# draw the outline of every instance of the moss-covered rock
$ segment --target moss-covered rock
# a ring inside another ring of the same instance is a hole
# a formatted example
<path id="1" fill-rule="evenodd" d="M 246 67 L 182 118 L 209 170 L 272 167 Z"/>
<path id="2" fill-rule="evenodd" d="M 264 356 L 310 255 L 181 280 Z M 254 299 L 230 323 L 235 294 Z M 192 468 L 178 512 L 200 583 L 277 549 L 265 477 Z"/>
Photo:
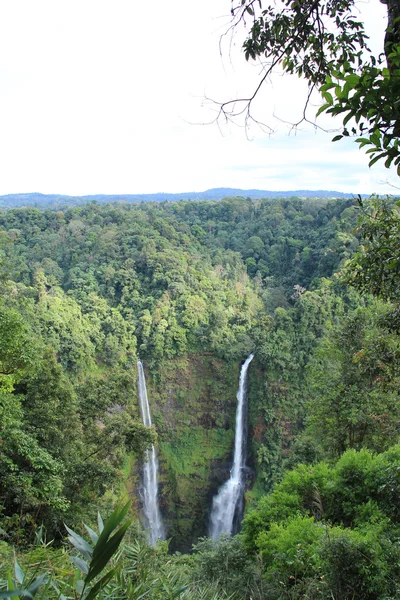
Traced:
<path id="1" fill-rule="evenodd" d="M 188 550 L 199 537 L 207 534 L 208 518 L 212 497 L 222 482 L 229 476 L 234 440 L 236 401 L 240 365 L 219 359 L 210 354 L 192 354 L 160 363 L 150 368 L 145 365 L 147 388 L 153 419 L 158 435 L 160 474 L 160 503 L 172 549 Z"/>

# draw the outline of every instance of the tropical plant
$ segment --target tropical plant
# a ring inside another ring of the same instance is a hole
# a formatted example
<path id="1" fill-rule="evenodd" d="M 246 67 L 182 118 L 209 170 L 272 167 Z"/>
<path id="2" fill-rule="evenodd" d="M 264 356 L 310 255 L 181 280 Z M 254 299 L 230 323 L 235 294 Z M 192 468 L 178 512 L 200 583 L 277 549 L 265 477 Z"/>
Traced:
<path id="1" fill-rule="evenodd" d="M 72 594 L 74 598 L 81 600 L 92 600 L 97 597 L 117 574 L 118 560 L 104 573 L 111 560 L 115 556 L 123 538 L 133 520 L 128 520 L 121 524 L 127 515 L 131 503 L 127 503 L 122 507 L 118 505 L 104 524 L 100 514 L 98 514 L 98 535 L 93 529 L 84 524 L 92 543 L 87 542 L 82 536 L 66 526 L 69 541 L 80 556 L 71 555 L 71 561 L 78 571 L 65 580 L 58 581 L 51 571 L 32 575 L 26 575 L 15 557 L 14 564 L 14 578 L 10 573 L 7 581 L 2 584 L 7 590 L 0 592 L 0 598 L 20 597 L 27 600 L 36 596 L 44 599 L 50 597 L 50 592 L 52 588 L 56 598 L 64 599 Z"/>

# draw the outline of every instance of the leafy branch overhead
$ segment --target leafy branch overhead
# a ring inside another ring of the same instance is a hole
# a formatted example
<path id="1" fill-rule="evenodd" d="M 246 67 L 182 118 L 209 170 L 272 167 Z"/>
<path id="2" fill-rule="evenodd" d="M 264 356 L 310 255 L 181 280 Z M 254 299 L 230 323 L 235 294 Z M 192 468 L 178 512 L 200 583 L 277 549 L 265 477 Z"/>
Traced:
<path id="1" fill-rule="evenodd" d="M 334 116 L 340 115 L 344 116 L 342 134 L 335 137 L 333 141 L 339 140 L 344 136 L 350 135 L 347 125 L 356 122 L 351 127 L 351 133 L 359 136 L 356 140 L 360 147 L 368 147 L 367 152 L 370 156 L 369 167 L 383 158 L 387 169 L 394 163 L 400 176 L 400 162 L 399 139 L 400 128 L 399 117 L 400 87 L 400 46 L 394 46 L 390 55 L 391 69 L 386 67 L 380 68 L 373 59 L 370 65 L 365 66 L 360 74 L 355 73 L 349 63 L 345 63 L 340 70 L 333 70 L 331 74 L 326 77 L 326 83 L 320 87 L 321 94 L 326 103 L 321 106 L 317 114 L 325 112 Z"/>
<path id="2" fill-rule="evenodd" d="M 400 175 L 400 154 L 398 144 L 400 128 L 399 98 L 400 84 L 400 3 L 396 0 L 387 0 L 388 20 L 384 45 L 385 53 L 375 57 L 368 46 L 368 37 L 354 0 L 314 0 L 296 1 L 286 0 L 263 6 L 260 0 L 241 0 L 239 4 L 231 5 L 232 30 L 243 24 L 247 27 L 247 37 L 242 45 L 247 60 L 259 60 L 263 68 L 261 77 L 253 93 L 246 98 L 234 99 L 220 104 L 219 116 L 231 121 L 243 115 L 247 124 L 254 119 L 252 115 L 252 105 L 258 93 L 279 66 L 287 74 L 295 74 L 307 80 L 309 89 L 301 121 L 308 121 L 307 110 L 312 92 L 317 89 L 321 94 L 324 102 L 317 114 L 325 113 L 343 118 L 343 129 L 340 135 L 335 136 L 334 141 L 352 135 L 358 135 L 356 140 L 360 147 L 368 147 L 367 152 L 370 156 L 369 166 L 383 159 L 387 168 L 394 164 Z"/>

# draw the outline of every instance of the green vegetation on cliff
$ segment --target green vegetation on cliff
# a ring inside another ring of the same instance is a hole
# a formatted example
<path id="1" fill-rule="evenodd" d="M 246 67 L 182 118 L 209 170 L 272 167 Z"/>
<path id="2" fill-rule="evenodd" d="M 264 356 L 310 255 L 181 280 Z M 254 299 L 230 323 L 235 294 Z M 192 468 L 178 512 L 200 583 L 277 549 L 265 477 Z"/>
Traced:
<path id="1" fill-rule="evenodd" d="M 120 496 L 130 496 L 137 517 L 140 507 L 138 492 L 139 471 L 144 449 L 155 441 L 160 460 L 160 502 L 168 533 L 170 551 L 195 549 L 193 556 L 174 557 L 166 567 L 165 544 L 150 552 L 140 534 L 131 532 L 138 552 L 155 570 L 162 581 L 188 587 L 177 595 L 198 593 L 239 598 L 396 598 L 397 517 L 399 402 L 398 256 L 398 210 L 392 203 L 359 209 L 349 200 L 257 200 L 229 198 L 219 202 L 185 202 L 139 206 L 91 204 L 61 211 L 21 209 L 0 213 L 1 304 L 0 309 L 0 462 L 1 528 L 7 542 L 28 550 L 40 531 L 58 544 L 64 536 L 63 521 L 79 529 L 82 519 L 94 526 L 97 508 L 107 512 Z M 214 543 L 204 539 L 212 497 L 229 473 L 233 448 L 236 401 L 240 363 L 252 351 L 256 352 L 249 376 L 248 509 L 243 536 Z M 139 356 L 144 362 L 154 427 L 150 430 L 142 426 L 137 404 L 136 361 Z M 356 217 L 365 211 L 360 231 L 367 241 L 357 254 Z M 135 572 L 141 594 L 153 583 Z M 347 287 L 342 281 L 352 281 L 360 291 Z M 214 591 L 201 587 L 211 578 Z M 122 564 L 121 578 L 133 558 Z M 159 599 L 161 592 L 155 585 L 152 596 Z M 382 256 L 382 265 L 376 266 L 376 256 Z M 346 560 L 355 567 L 346 571 Z"/>
<path id="2" fill-rule="evenodd" d="M 239 256 L 232 253 L 217 263 L 186 226 L 160 217 L 155 207 L 91 206 L 58 212 L 23 209 L 1 213 L 2 241 L 2 327 L 12 335 L 3 338 L 2 359 L 5 364 L 3 410 L 12 402 L 16 413 L 10 429 L 17 423 L 32 436 L 25 443 L 38 451 L 54 481 L 50 491 L 56 497 L 47 499 L 35 460 L 31 464 L 22 448 L 16 448 L 16 439 L 5 436 L 3 449 L 4 495 L 4 529 L 19 539 L 22 526 L 27 540 L 43 521 L 50 535 L 61 536 L 61 522 L 66 519 L 73 524 L 81 517 L 93 518 L 94 508 L 104 501 L 106 507 L 123 484 L 122 471 L 129 452 L 141 457 L 144 447 L 154 438 L 139 422 L 136 392 L 136 362 L 138 355 L 145 360 L 151 385 L 154 419 L 162 452 L 163 505 L 169 512 L 170 529 L 178 546 L 188 545 L 205 531 L 208 497 L 219 481 L 217 462 L 227 462 L 231 451 L 237 371 L 240 359 L 253 346 L 249 333 L 262 304 Z M 189 430 L 196 431 L 201 448 L 209 447 L 204 456 L 182 443 Z M 176 440 L 180 440 L 186 475 L 181 472 Z M 193 479 L 197 481 L 196 503 L 192 503 Z M 21 476 L 14 473 L 20 462 Z"/>
<path id="3" fill-rule="evenodd" d="M 208 514 L 212 496 L 218 487 L 228 476 L 234 439 L 234 428 L 239 371 L 237 362 L 223 360 L 210 354 L 192 354 L 160 363 L 146 380 L 152 404 L 152 412 L 158 435 L 161 473 L 160 484 L 160 500 L 169 535 L 172 539 L 172 548 L 190 550 L 191 542 L 207 532 Z"/>

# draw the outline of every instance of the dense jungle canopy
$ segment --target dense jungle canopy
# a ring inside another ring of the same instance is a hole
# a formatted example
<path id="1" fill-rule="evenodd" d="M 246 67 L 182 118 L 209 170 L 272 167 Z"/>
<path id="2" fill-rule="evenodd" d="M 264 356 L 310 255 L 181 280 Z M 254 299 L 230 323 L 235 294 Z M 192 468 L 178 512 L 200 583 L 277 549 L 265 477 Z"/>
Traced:
<path id="1" fill-rule="evenodd" d="M 11 547 L 16 545 L 27 580 L 52 566 L 57 586 L 64 585 L 67 596 L 75 584 L 62 573 L 70 559 L 61 542 L 65 537 L 64 522 L 80 531 L 82 519 L 94 529 L 97 510 L 107 513 L 120 497 L 130 497 L 134 516 L 138 514 L 137 484 L 144 449 L 156 439 L 161 460 L 161 504 L 170 530 L 170 550 L 195 550 L 189 555 L 166 555 L 166 542 L 151 550 L 137 527 L 132 529 L 118 562 L 120 574 L 107 593 L 124 596 L 128 585 L 155 598 L 164 597 L 160 581 L 182 598 L 303 598 L 395 598 L 398 591 L 398 530 L 399 334 L 398 317 L 399 245 L 398 208 L 396 202 L 314 199 L 250 199 L 235 197 L 213 202 L 201 201 L 137 205 L 92 203 L 62 210 L 22 208 L 0 212 L 1 250 L 0 375 L 1 424 L 0 485 L 5 587 L 7 569 L 13 569 Z M 249 379 L 249 472 L 246 515 L 242 534 L 215 542 L 204 539 L 210 496 L 223 478 L 231 447 L 238 365 L 252 351 L 256 353 Z M 141 424 L 136 395 L 136 358 L 145 361 L 152 400 L 155 427 L 149 430 Z M 41 592 L 44 598 L 56 594 L 53 587 Z"/>

